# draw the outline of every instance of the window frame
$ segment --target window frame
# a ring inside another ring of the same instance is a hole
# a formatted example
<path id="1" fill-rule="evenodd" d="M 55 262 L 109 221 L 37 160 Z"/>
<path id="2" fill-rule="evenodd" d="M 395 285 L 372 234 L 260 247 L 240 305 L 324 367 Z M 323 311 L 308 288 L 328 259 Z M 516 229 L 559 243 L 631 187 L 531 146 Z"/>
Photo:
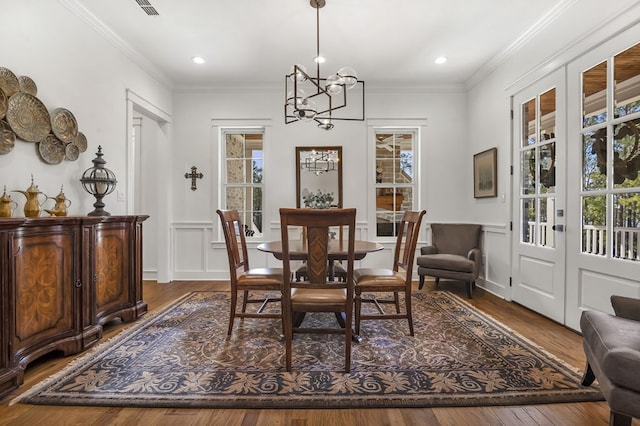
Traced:
<path id="1" fill-rule="evenodd" d="M 422 189 L 426 187 L 421 178 L 421 152 L 423 127 L 426 123 L 426 119 L 400 119 L 398 120 L 368 120 L 368 136 L 369 168 L 367 172 L 367 181 L 371 189 L 368 192 L 369 219 L 370 227 L 369 234 L 371 235 L 370 239 L 383 242 L 394 242 L 398 239 L 394 231 L 392 236 L 379 236 L 377 228 L 377 206 L 376 197 L 380 188 L 411 188 L 413 194 L 411 210 L 421 209 Z M 376 146 L 376 136 L 381 133 L 388 134 L 413 134 L 412 149 L 413 154 L 412 173 L 412 180 L 411 184 L 403 183 L 377 183 L 376 178 L 377 161 Z"/>
<path id="2" fill-rule="evenodd" d="M 218 156 L 214 159 L 214 163 L 218 171 L 218 184 L 213 189 L 212 199 L 217 201 L 214 207 L 214 211 L 218 208 L 224 209 L 228 208 L 226 197 L 228 187 L 260 188 L 262 192 L 261 208 L 262 232 L 255 232 L 255 234 L 246 236 L 248 243 L 257 243 L 265 240 L 265 236 L 269 233 L 268 226 L 269 220 L 266 214 L 267 208 L 266 186 L 267 178 L 265 173 L 267 160 L 266 148 L 270 135 L 270 129 L 271 125 L 270 120 L 232 119 L 230 120 L 212 120 L 213 134 L 214 143 L 217 147 Z M 226 134 L 262 134 L 262 181 L 259 183 L 252 183 L 252 182 L 240 184 L 227 182 L 227 169 Z M 218 234 L 218 240 L 222 241 L 223 237 L 221 231 Z"/>

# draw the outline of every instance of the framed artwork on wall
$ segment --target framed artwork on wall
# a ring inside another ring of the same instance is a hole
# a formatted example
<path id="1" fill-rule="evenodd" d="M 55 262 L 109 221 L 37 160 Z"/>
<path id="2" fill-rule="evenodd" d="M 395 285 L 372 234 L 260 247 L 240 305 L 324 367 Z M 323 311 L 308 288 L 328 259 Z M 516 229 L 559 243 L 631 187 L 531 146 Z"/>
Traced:
<path id="1" fill-rule="evenodd" d="M 474 155 L 473 165 L 474 181 L 474 198 L 497 197 L 497 149 L 495 147 Z"/>

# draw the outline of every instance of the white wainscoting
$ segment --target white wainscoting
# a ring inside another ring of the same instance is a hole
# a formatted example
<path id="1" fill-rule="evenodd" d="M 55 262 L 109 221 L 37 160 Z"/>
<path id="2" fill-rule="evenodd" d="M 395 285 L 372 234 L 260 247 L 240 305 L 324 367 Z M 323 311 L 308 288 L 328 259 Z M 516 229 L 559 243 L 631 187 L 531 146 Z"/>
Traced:
<path id="1" fill-rule="evenodd" d="M 218 222 L 174 222 L 171 226 L 172 262 L 171 275 L 173 280 L 227 280 L 229 276 L 226 246 L 219 232 Z M 508 283 L 510 271 L 509 231 L 505 225 L 484 224 L 482 242 L 483 264 L 477 285 L 503 298 L 509 298 Z M 391 267 L 395 238 L 380 242 L 385 247 L 382 251 L 368 254 L 362 261 L 358 262 L 358 267 Z M 279 261 L 270 254 L 258 251 L 256 247 L 261 241 L 248 240 L 250 266 L 255 267 L 279 266 Z M 370 228 L 367 222 L 358 222 L 356 239 L 375 240 L 375 228 Z M 418 248 L 431 242 L 431 233 L 430 226 L 427 222 L 421 233 Z M 276 238 L 280 233 L 280 221 L 271 221 L 268 234 Z M 413 274 L 417 282 L 417 272 Z"/>

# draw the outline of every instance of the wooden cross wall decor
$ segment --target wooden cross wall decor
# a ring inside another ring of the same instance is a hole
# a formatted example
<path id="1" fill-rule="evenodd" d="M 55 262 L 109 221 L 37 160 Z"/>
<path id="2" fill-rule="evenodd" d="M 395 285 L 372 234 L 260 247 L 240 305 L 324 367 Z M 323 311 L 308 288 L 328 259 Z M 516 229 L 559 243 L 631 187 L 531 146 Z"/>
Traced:
<path id="1" fill-rule="evenodd" d="M 185 178 L 189 179 L 190 177 L 191 181 L 191 190 L 196 192 L 197 188 L 196 183 L 196 179 L 202 179 L 204 175 L 202 174 L 204 173 L 197 173 L 197 167 L 192 165 L 191 169 L 191 173 L 185 173 Z"/>

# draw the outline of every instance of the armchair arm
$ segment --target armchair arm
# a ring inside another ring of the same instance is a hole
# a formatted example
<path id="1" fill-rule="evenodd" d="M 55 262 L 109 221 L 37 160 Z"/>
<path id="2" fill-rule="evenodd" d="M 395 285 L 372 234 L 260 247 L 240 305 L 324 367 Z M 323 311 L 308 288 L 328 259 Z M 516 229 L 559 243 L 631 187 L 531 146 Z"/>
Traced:
<path id="1" fill-rule="evenodd" d="M 636 321 L 640 321 L 640 299 L 626 297 L 613 295 L 611 298 L 611 303 L 616 315 L 616 316 Z"/>
<path id="2" fill-rule="evenodd" d="M 468 259 L 473 261 L 474 263 L 474 275 L 476 278 L 479 274 L 480 265 L 482 261 L 481 254 L 481 250 L 477 248 L 474 248 L 469 251 L 467 255 Z"/>
<path id="3" fill-rule="evenodd" d="M 438 253 L 438 248 L 432 245 L 426 245 L 428 246 L 421 247 L 420 251 L 421 255 L 436 254 Z"/>

